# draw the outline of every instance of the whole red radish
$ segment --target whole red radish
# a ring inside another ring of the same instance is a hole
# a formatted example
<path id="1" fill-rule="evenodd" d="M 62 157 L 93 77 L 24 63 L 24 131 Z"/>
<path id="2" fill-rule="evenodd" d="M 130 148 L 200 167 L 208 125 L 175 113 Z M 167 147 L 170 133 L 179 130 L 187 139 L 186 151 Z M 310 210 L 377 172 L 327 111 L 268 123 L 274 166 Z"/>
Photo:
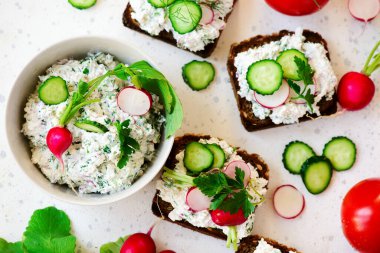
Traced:
<path id="1" fill-rule="evenodd" d="M 235 226 L 243 224 L 247 219 L 246 219 L 242 210 L 243 209 L 239 209 L 237 213 L 233 214 L 230 213 L 219 209 L 217 209 L 210 212 L 212 220 L 214 223 L 220 226 Z"/>
<path id="2" fill-rule="evenodd" d="M 56 156 L 60 163 L 62 167 L 62 169 L 64 168 L 64 164 L 63 162 L 62 155 L 70 146 L 72 142 L 73 138 L 71 132 L 66 128 L 59 126 L 50 129 L 46 137 L 46 142 L 48 147 L 52 153 Z"/>
<path id="3" fill-rule="evenodd" d="M 159 253 L 177 253 L 175 251 L 169 250 L 164 250 Z"/>
<path id="4" fill-rule="evenodd" d="M 287 15 L 296 16 L 306 15 L 311 14 L 318 11 L 328 3 L 328 0 L 266 0 L 266 1 L 271 7 L 280 12 Z"/>
<path id="5" fill-rule="evenodd" d="M 141 252 L 148 253 L 156 253 L 156 246 L 151 236 L 151 233 L 154 227 L 155 226 L 151 227 L 147 234 L 143 233 L 136 233 L 128 237 L 128 238 L 124 243 L 120 251 L 120 253 L 143 253 Z"/>
<path id="6" fill-rule="evenodd" d="M 370 75 L 377 69 L 380 68 L 380 54 L 375 54 L 380 45 L 380 40 L 375 46 L 371 52 L 361 73 L 357 72 L 349 72 L 342 77 L 339 83 L 337 92 L 338 96 L 338 100 L 340 104 L 344 109 L 349 110 L 359 110 L 365 107 L 370 103 L 374 96 L 375 90 L 375 86 L 374 82 L 370 79 Z"/>

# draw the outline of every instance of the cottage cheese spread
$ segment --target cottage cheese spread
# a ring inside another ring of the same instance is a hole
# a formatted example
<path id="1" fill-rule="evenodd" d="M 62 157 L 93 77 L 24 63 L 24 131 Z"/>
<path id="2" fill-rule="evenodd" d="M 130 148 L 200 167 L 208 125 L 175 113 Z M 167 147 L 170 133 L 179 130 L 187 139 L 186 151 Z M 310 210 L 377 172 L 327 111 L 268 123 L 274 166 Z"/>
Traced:
<path id="1" fill-rule="evenodd" d="M 174 30 L 168 16 L 167 10 L 164 8 L 155 8 L 146 0 L 130 0 L 130 3 L 133 10 L 132 14 L 132 18 L 138 21 L 140 28 L 152 35 L 157 35 L 164 30 L 172 33 L 177 42 L 177 46 L 194 52 L 203 50 L 205 46 L 211 43 L 220 36 L 220 31 L 224 29 L 225 25 L 225 18 L 232 9 L 233 5 L 233 0 L 221 0 L 217 1 L 207 0 L 199 0 L 198 3 L 205 3 L 210 5 L 214 12 L 214 19 L 210 24 L 204 25 L 199 24 L 196 29 L 189 33 L 181 35 Z"/>
<path id="2" fill-rule="evenodd" d="M 284 36 L 278 41 L 274 41 L 257 48 L 252 48 L 247 51 L 239 53 L 235 59 L 235 66 L 237 70 L 236 76 L 238 80 L 240 88 L 237 95 L 251 102 L 254 115 L 260 119 L 264 119 L 268 117 L 276 124 L 289 124 L 296 123 L 307 113 L 312 113 L 306 104 L 297 104 L 289 100 L 284 105 L 271 109 L 266 108 L 257 103 L 254 97 L 254 91 L 250 89 L 246 77 L 249 66 L 253 63 L 265 59 L 276 59 L 281 51 L 289 49 L 297 49 L 304 53 L 308 59 L 310 65 L 315 72 L 314 77 L 316 85 L 316 92 L 315 101 L 313 105 L 313 112 L 320 116 L 319 108 L 317 104 L 324 96 L 327 100 L 331 100 L 335 92 L 335 88 L 337 85 L 337 78 L 335 75 L 330 62 L 326 55 L 327 53 L 323 45 L 318 43 L 304 42 L 305 38 L 302 34 L 302 29 L 297 29 L 294 35 Z"/>
<path id="3" fill-rule="evenodd" d="M 269 244 L 262 238 L 259 242 L 259 243 L 256 248 L 254 252 L 252 253 L 281 253 L 281 250 L 278 249 L 273 247 L 273 246 Z M 291 251 L 288 252 L 291 253 L 295 253 L 297 252 Z"/>
<path id="4" fill-rule="evenodd" d="M 160 130 L 165 118 L 159 113 L 163 106 L 159 104 L 157 96 L 153 95 L 153 105 L 151 111 L 143 116 L 131 116 L 121 111 L 117 106 L 116 97 L 118 90 L 129 83 L 113 77 L 108 77 L 90 97 L 95 98 L 101 98 L 101 102 L 85 106 L 78 114 L 77 119 L 89 119 L 105 125 L 110 130 L 103 134 L 87 132 L 74 126 L 75 120 L 67 125 L 73 136 L 73 143 L 63 156 L 65 167 L 64 171 L 60 168 L 58 160 L 52 154 L 46 145 L 46 135 L 50 128 L 58 125 L 59 118 L 67 105 L 67 101 L 58 105 L 47 106 L 40 100 L 36 89 L 28 99 L 25 108 L 25 123 L 22 130 L 23 134 L 29 139 L 32 153 L 32 162 L 36 164 L 52 183 L 67 184 L 78 189 L 79 193 L 113 193 L 124 189 L 131 185 L 137 178 L 143 174 L 148 162 L 152 160 L 155 154 L 155 145 L 160 142 Z M 59 76 L 66 80 L 70 93 L 72 93 L 79 80 L 89 81 L 103 74 L 108 70 L 114 68 L 118 63 L 111 55 L 100 53 L 90 55 L 82 60 L 62 60 L 48 69 L 46 75 L 39 77 L 41 83 L 52 76 Z M 121 122 L 128 119 L 130 120 L 131 137 L 138 141 L 140 149 L 131 156 L 127 165 L 122 170 L 117 167 L 120 153 L 119 138 L 113 123 L 118 120 Z M 88 75 L 83 74 L 83 70 L 87 68 L 89 72 Z"/>
<path id="5" fill-rule="evenodd" d="M 185 220 L 197 227 L 203 227 L 218 228 L 224 231 L 222 232 L 228 235 L 228 227 L 222 227 L 217 225 L 213 222 L 209 213 L 207 210 L 198 212 L 192 212 L 186 202 L 186 195 L 189 188 L 180 188 L 167 184 L 160 179 L 157 183 L 157 188 L 160 192 L 160 197 L 165 201 L 170 203 L 175 208 L 169 213 L 169 218 L 174 221 L 181 220 Z M 208 139 L 210 140 L 202 139 L 198 142 L 205 144 L 218 144 L 224 151 L 226 155 L 226 161 L 225 165 L 233 161 L 242 159 L 237 153 L 235 149 L 225 142 L 215 138 Z M 253 180 L 254 188 L 259 194 L 264 195 L 267 191 L 266 186 L 268 182 L 265 178 L 260 178 L 255 167 L 248 163 L 248 164 L 251 169 L 251 177 Z M 236 227 L 239 240 L 251 234 L 254 222 L 254 214 L 251 214 L 246 222 Z M 186 173 L 186 169 L 183 163 L 184 151 L 182 151 L 175 156 L 178 161 L 175 168 L 176 171 Z M 260 202 L 260 197 L 252 189 L 249 193 L 254 197 L 251 202 Z"/>

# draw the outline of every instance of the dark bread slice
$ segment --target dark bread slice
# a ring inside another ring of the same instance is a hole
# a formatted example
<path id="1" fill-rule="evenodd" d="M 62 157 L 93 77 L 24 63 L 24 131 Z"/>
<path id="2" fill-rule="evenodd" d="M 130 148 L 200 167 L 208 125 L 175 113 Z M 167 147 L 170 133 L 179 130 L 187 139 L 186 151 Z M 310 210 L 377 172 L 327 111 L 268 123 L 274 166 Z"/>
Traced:
<path id="1" fill-rule="evenodd" d="M 236 253 L 253 253 L 262 238 L 269 244 L 278 249 L 283 253 L 289 253 L 289 251 L 300 252 L 295 249 L 279 243 L 271 239 L 261 237 L 257 235 L 253 235 L 242 239 L 240 243 L 239 247 Z"/>
<path id="2" fill-rule="evenodd" d="M 260 35 L 232 45 L 228 56 L 227 67 L 233 89 L 240 113 L 241 120 L 243 125 L 247 131 L 254 131 L 287 125 L 288 124 L 274 124 L 270 118 L 268 117 L 262 120 L 258 118 L 253 114 L 252 107 L 252 103 L 244 98 L 240 97 L 237 92 L 240 90 L 239 83 L 236 76 L 237 69 L 234 64 L 235 57 L 241 52 L 247 51 L 251 48 L 258 47 L 271 42 L 280 40 L 284 36 L 295 33 L 287 30 L 282 30 L 278 33 L 266 36 Z M 321 116 L 326 116 L 334 114 L 337 112 L 337 97 L 335 92 L 334 98 L 328 101 L 324 98 L 318 103 L 320 110 Z M 323 45 L 327 51 L 327 57 L 330 59 L 328 51 L 327 43 L 320 34 L 307 30 L 303 30 L 303 36 L 305 36 L 307 42 L 319 43 Z M 301 122 L 318 118 L 317 114 L 308 114 L 301 118 L 300 121 Z"/>
<path id="3" fill-rule="evenodd" d="M 133 9 L 129 3 L 128 4 L 123 14 L 123 24 L 127 27 L 134 30 L 147 35 L 165 42 L 177 47 L 177 42 L 174 37 L 172 33 L 173 32 L 168 32 L 165 30 L 161 31 L 156 37 L 152 35 L 140 28 L 139 22 L 132 18 L 132 15 Z M 203 50 L 195 52 L 186 49 L 182 49 L 191 52 L 204 58 L 208 57 L 212 54 L 216 47 L 220 37 L 221 37 L 223 30 L 222 30 L 219 37 L 215 39 L 212 43 L 207 44 Z M 232 12 L 231 10 L 231 12 L 227 14 L 225 18 L 225 22 L 227 23 L 229 17 Z M 236 4 L 237 0 L 234 0 L 234 5 Z"/>
<path id="4" fill-rule="evenodd" d="M 206 235 L 225 240 L 228 238 L 220 229 L 204 228 L 196 227 L 184 220 L 178 221 L 173 221 L 168 217 L 173 208 L 171 204 L 162 200 L 159 196 L 159 192 L 157 191 L 154 197 L 152 205 L 152 210 L 155 215 L 164 219 L 168 221 L 189 229 L 199 232 Z M 189 134 L 181 137 L 177 137 L 174 142 L 174 144 L 170 154 L 165 164 L 166 167 L 170 168 L 174 168 L 177 162 L 176 155 L 181 151 L 185 149 L 185 147 L 189 142 L 198 141 L 201 139 L 210 139 L 211 137 L 207 135 L 195 135 Z M 238 149 L 237 154 L 241 156 L 246 162 L 248 162 L 257 167 L 259 176 L 268 180 L 269 178 L 269 169 L 266 163 L 262 159 L 259 155 L 255 154 L 248 154 L 246 151 Z"/>

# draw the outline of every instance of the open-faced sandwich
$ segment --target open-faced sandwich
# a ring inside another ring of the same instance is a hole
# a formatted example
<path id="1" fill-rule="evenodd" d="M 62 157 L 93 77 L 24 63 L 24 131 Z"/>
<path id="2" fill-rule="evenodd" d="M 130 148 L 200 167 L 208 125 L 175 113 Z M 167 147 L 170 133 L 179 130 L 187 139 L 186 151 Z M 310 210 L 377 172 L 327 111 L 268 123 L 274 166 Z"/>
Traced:
<path id="1" fill-rule="evenodd" d="M 29 140 L 32 156 L 32 162 L 37 165 L 46 177 L 53 183 L 66 184 L 80 193 L 111 193 L 120 191 L 130 186 L 138 178 L 142 175 L 154 158 L 163 133 L 167 136 L 173 135 L 176 129 L 180 127 L 182 119 L 182 107 L 173 89 L 163 75 L 144 61 L 137 62 L 129 66 L 120 63 L 112 55 L 101 53 L 96 53 L 79 60 L 69 59 L 62 60 L 50 67 L 44 75 L 40 76 L 35 90 L 29 97 L 25 107 L 25 121 L 22 132 Z"/>
<path id="2" fill-rule="evenodd" d="M 260 237 L 262 236 L 253 235 L 245 238 L 241 241 L 238 249 L 235 253 L 298 253 L 299 251 L 279 243 L 271 239 Z"/>
<path id="3" fill-rule="evenodd" d="M 202 57 L 206 57 L 210 56 L 216 47 L 218 39 L 226 25 L 227 20 L 237 0 L 130 0 L 124 13 L 123 20 L 124 25 L 134 30 L 139 31 L 183 49 L 193 52 Z"/>
<path id="4" fill-rule="evenodd" d="M 225 141 L 208 136 L 186 135 L 176 139 L 172 150 L 167 161 L 161 178 L 157 183 L 157 192 L 154 198 L 152 208 L 154 214 L 169 221 L 201 233 L 221 239 L 227 239 L 227 246 L 232 245 L 236 251 L 238 241 L 252 234 L 255 218 L 254 211 L 264 200 L 269 177 L 269 168 L 257 154 L 250 154 L 243 150 L 231 146 Z"/>
<path id="5" fill-rule="evenodd" d="M 294 32 L 283 30 L 278 33 L 264 36 L 260 35 L 231 46 L 227 66 L 233 88 L 240 112 L 241 120 L 245 128 L 249 131 L 254 131 L 283 125 L 296 123 L 336 113 L 337 109 L 336 89 L 338 82 L 331 65 L 326 41 L 316 32 L 298 29 Z"/>

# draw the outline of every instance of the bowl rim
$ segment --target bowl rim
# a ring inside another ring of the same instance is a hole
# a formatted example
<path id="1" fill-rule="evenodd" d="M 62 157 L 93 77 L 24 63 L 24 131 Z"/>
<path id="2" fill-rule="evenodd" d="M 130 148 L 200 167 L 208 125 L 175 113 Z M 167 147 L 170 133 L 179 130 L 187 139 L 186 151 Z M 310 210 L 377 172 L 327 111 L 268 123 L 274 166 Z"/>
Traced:
<path id="1" fill-rule="evenodd" d="M 153 179 L 158 175 L 165 163 L 174 143 L 174 135 L 165 139 L 165 135 L 162 135 L 160 145 L 167 143 L 169 150 L 166 158 L 161 161 L 156 172 L 152 173 L 148 178 L 144 178 L 145 182 L 138 187 L 134 188 L 127 188 L 119 192 L 108 194 L 100 194 L 103 196 L 95 201 L 91 197 L 91 199 L 82 198 L 80 194 L 74 197 L 71 197 L 65 193 L 61 195 L 59 195 L 45 188 L 28 174 L 17 157 L 16 156 L 15 151 L 11 143 L 10 136 L 10 125 L 6 123 L 11 111 L 11 103 L 10 98 L 13 93 L 16 92 L 16 83 L 20 82 L 25 70 L 37 59 L 61 44 L 83 40 L 101 40 L 126 45 L 134 51 L 136 51 L 141 55 L 142 59 L 148 61 L 153 67 L 157 68 L 157 65 L 151 57 L 147 55 L 141 50 L 137 48 L 134 44 L 129 41 L 126 43 L 115 38 L 106 36 L 95 36 L 91 35 L 89 36 L 77 36 L 54 42 L 32 56 L 22 68 L 17 76 L 14 80 L 11 88 L 8 94 L 5 110 L 5 119 L 3 124 L 4 126 L 6 138 L 6 147 L 10 152 L 13 159 L 16 163 L 18 170 L 22 172 L 28 179 L 31 182 L 39 189 L 56 199 L 67 203 L 85 206 L 99 206 L 114 203 L 120 201 L 133 195 L 138 192 L 152 182 Z M 51 185 L 59 185 L 50 182 L 49 180 L 35 164 L 33 164 Z M 90 52 L 92 50 L 89 49 L 86 53 Z M 60 185 L 62 186 L 67 187 L 67 185 Z M 119 56 L 113 55 L 117 58 Z M 136 180 L 132 185 L 136 183 Z"/>

